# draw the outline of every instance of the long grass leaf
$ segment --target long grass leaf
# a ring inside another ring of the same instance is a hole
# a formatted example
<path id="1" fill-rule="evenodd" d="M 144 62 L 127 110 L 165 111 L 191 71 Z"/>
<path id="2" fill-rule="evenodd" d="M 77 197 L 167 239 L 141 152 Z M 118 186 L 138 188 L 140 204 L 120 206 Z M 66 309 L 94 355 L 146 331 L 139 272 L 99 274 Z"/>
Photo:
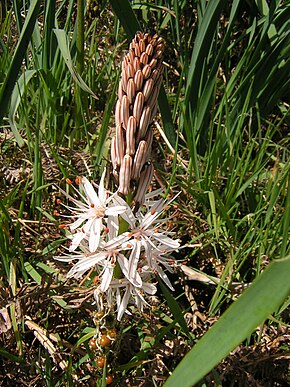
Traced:
<path id="1" fill-rule="evenodd" d="M 164 387 L 174 387 L 179 384 L 185 387 L 191 387 L 197 383 L 221 361 L 226 356 L 238 345 L 263 321 L 279 306 L 290 293 L 290 284 L 289 280 L 290 264 L 290 256 L 273 262 L 253 283 L 236 302 L 234 302 L 231 306 L 185 357 L 165 384 Z"/>
<path id="2" fill-rule="evenodd" d="M 17 78 L 27 49 L 28 44 L 31 38 L 38 15 L 40 3 L 40 0 L 32 0 L 18 41 L 13 57 L 6 76 L 3 84 L 0 90 L 0 122 L 1 122 L 5 113 Z"/>
<path id="3" fill-rule="evenodd" d="M 20 148 L 24 145 L 24 141 L 21 135 L 18 130 L 16 121 L 15 117 L 22 97 L 26 89 L 26 87 L 31 78 L 36 74 L 36 70 L 26 70 L 20 77 L 14 87 L 11 97 L 11 101 L 9 111 L 9 120 L 12 131 L 15 137 L 17 143 Z"/>
<path id="4" fill-rule="evenodd" d="M 66 30 L 58 29 L 54 29 L 54 32 L 57 38 L 58 45 L 61 52 L 63 58 L 67 66 L 67 67 L 76 83 L 80 86 L 81 90 L 82 89 L 93 96 L 93 97 L 97 99 L 97 97 L 94 93 L 85 82 L 82 78 L 80 74 L 76 71 L 75 67 L 74 67 L 70 51 L 68 43 L 67 35 L 65 31 Z"/>
<path id="5" fill-rule="evenodd" d="M 190 333 L 187 325 L 184 319 L 182 311 L 179 306 L 179 305 L 168 289 L 162 282 L 163 281 L 158 279 L 159 284 L 166 299 L 170 309 L 174 317 L 174 318 L 179 324 L 184 333 L 189 337 L 190 337 Z"/>
<path id="6" fill-rule="evenodd" d="M 208 56 L 210 49 L 216 30 L 220 13 L 225 2 L 224 0 L 217 1 L 209 1 L 205 13 L 201 19 L 192 53 L 191 61 L 189 65 L 188 77 L 186 86 L 185 103 L 187 107 L 193 109 L 196 105 L 200 89 L 201 77 L 205 61 Z"/>

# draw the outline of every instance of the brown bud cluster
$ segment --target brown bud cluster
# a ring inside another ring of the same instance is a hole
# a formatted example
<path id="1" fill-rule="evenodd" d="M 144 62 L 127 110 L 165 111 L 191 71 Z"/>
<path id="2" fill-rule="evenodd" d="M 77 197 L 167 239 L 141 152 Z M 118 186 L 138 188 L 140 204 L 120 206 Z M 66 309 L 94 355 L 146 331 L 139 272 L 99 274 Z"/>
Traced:
<path id="1" fill-rule="evenodd" d="M 118 99 L 116 104 L 115 113 L 116 131 L 111 143 L 111 159 L 113 166 L 114 175 L 119 185 L 118 191 L 125 196 L 131 191 L 134 196 L 134 200 L 137 205 L 143 202 L 146 191 L 151 181 L 153 174 L 153 167 L 150 163 L 150 158 L 153 135 L 151 124 L 157 112 L 157 100 L 162 79 L 162 59 L 165 45 L 163 39 L 157 35 L 152 36 L 138 32 L 130 44 L 129 51 L 126 55 L 122 63 L 122 74 L 118 90 Z"/>

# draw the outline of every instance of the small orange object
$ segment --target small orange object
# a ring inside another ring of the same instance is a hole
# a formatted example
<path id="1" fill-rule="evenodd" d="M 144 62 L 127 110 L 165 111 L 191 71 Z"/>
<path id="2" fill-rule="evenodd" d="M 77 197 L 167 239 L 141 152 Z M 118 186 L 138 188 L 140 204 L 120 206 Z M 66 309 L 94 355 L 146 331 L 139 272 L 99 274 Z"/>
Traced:
<path id="1" fill-rule="evenodd" d="M 88 344 L 90 349 L 92 350 L 96 350 L 97 348 L 97 344 L 96 337 L 95 339 L 94 337 L 90 339 Z"/>
<path id="2" fill-rule="evenodd" d="M 99 356 L 97 359 L 97 363 L 98 367 L 103 368 L 104 368 L 104 367 L 106 363 L 106 356 Z"/>
<path id="3" fill-rule="evenodd" d="M 108 385 L 112 383 L 113 381 L 113 376 L 110 374 L 109 373 L 106 377 L 106 384 Z"/>
<path id="4" fill-rule="evenodd" d="M 110 328 L 109 330 L 108 328 L 107 336 L 108 334 L 109 338 L 114 339 L 117 337 L 118 333 L 116 329 L 117 328 Z"/>
<path id="5" fill-rule="evenodd" d="M 99 340 L 99 344 L 104 347 L 107 347 L 111 345 L 111 340 L 106 335 L 102 335 Z"/>
<path id="6" fill-rule="evenodd" d="M 66 183 L 70 185 L 72 184 L 72 181 L 68 178 L 66 178 Z"/>

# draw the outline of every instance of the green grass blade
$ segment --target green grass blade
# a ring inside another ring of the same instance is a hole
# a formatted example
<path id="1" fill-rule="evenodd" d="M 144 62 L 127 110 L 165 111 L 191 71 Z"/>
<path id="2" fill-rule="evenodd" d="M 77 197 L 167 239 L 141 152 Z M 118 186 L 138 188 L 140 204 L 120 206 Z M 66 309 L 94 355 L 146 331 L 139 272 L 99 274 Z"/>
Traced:
<path id="1" fill-rule="evenodd" d="M 158 282 L 163 294 L 165 297 L 169 307 L 174 317 L 174 318 L 178 323 L 185 334 L 189 337 L 190 337 L 190 333 L 187 325 L 184 319 L 182 311 L 178 303 L 172 295 L 170 291 L 168 289 L 158 277 Z"/>
<path id="2" fill-rule="evenodd" d="M 21 34 L 16 47 L 13 57 L 3 84 L 0 90 L 0 122 L 1 122 L 5 113 L 17 78 L 27 49 L 28 44 L 31 38 L 38 15 L 40 3 L 40 0 L 32 0 L 22 29 Z"/>
<path id="3" fill-rule="evenodd" d="M 279 306 L 290 293 L 290 284 L 289 280 L 290 264 L 290 256 L 283 259 L 275 261 L 261 274 L 236 302 L 234 302 L 231 306 L 185 357 L 165 384 L 164 387 L 174 387 L 179 384 L 185 387 L 191 387 L 197 383 L 250 334 L 262 322 Z"/>
<path id="4" fill-rule="evenodd" d="M 24 141 L 18 130 L 17 126 L 16 119 L 15 119 L 18 108 L 21 101 L 22 96 L 26 89 L 26 87 L 31 78 L 36 74 L 36 70 L 26 70 L 20 77 L 17 82 L 13 90 L 11 97 L 11 101 L 9 111 L 9 120 L 11 128 L 12 131 L 15 137 L 17 143 L 20 148 L 24 145 Z"/>
<path id="5" fill-rule="evenodd" d="M 202 76 L 203 66 L 208 55 L 217 27 L 219 16 L 224 4 L 224 0 L 220 0 L 218 1 L 212 1 L 208 3 L 205 13 L 201 19 L 200 25 L 197 34 L 189 68 L 187 83 L 186 87 L 185 104 L 188 107 L 194 108 L 196 106 L 200 89 L 200 84 Z"/>
<path id="6" fill-rule="evenodd" d="M 127 0 L 110 0 L 110 3 L 114 11 L 127 34 L 129 39 L 133 39 L 134 36 L 137 31 L 141 31 L 141 26 L 137 19 L 131 6 L 129 1 Z"/>
<path id="7" fill-rule="evenodd" d="M 58 45 L 60 49 L 63 58 L 73 78 L 79 87 L 83 90 L 90 94 L 94 97 L 97 98 L 93 91 L 91 90 L 82 78 L 81 76 L 76 70 L 74 66 L 69 48 L 68 42 L 67 35 L 65 31 L 61 29 L 54 29 L 54 32 L 57 38 Z"/>

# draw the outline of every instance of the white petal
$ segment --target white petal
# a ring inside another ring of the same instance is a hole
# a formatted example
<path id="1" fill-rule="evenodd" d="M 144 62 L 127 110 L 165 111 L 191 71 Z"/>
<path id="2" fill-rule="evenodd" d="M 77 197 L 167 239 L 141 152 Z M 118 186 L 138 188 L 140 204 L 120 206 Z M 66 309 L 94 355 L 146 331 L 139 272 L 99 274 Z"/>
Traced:
<path id="1" fill-rule="evenodd" d="M 104 182 L 106 171 L 106 169 L 103 170 L 105 171 L 103 171 L 99 185 L 98 193 L 99 195 L 99 199 L 103 206 L 105 205 L 106 201 L 106 191 L 104 187 Z"/>
<path id="2" fill-rule="evenodd" d="M 116 237 L 109 241 L 105 244 L 105 247 L 107 250 L 116 249 L 120 248 L 124 242 L 125 243 L 128 242 L 131 238 L 131 236 L 129 236 L 129 232 L 126 232 Z"/>
<path id="3" fill-rule="evenodd" d="M 73 233 L 72 241 L 70 246 L 69 251 L 73 251 L 79 246 L 82 241 L 86 236 L 86 234 L 80 231 L 74 234 Z"/>
<path id="4" fill-rule="evenodd" d="M 140 288 L 142 285 L 142 280 L 140 275 L 137 270 L 133 275 L 130 275 L 129 272 L 129 262 L 127 258 L 125 258 L 125 256 L 121 254 L 119 254 L 118 257 L 118 262 L 122 271 L 122 272 L 127 279 L 131 282 L 133 286 L 138 287 Z"/>
<path id="5" fill-rule="evenodd" d="M 86 257 L 75 264 L 70 270 L 67 274 L 67 278 L 73 277 L 78 278 L 77 273 L 81 272 L 81 274 L 83 274 L 88 270 L 93 267 L 101 261 L 106 257 L 106 253 L 102 252 L 99 253 L 94 255 L 90 257 Z"/>
<path id="6" fill-rule="evenodd" d="M 129 267 L 128 278 L 130 281 L 135 278 L 135 275 L 137 271 L 137 267 L 139 262 L 141 250 L 141 246 L 142 242 L 137 240 L 135 240 L 133 246 L 129 259 Z"/>
<path id="7" fill-rule="evenodd" d="M 116 237 L 118 236 L 119 225 L 118 216 L 109 216 L 107 220 L 107 226 L 109 230 L 108 236 L 109 238 L 109 240 L 111 240 Z"/>
<path id="8" fill-rule="evenodd" d="M 101 284 L 100 289 L 103 292 L 107 291 L 107 290 L 109 287 L 110 283 L 112 279 L 114 268 L 115 267 L 107 267 L 103 275 Z"/>
<path id="9" fill-rule="evenodd" d="M 98 247 L 100 242 L 100 238 L 102 219 L 100 218 L 96 218 L 92 224 L 91 231 L 90 229 L 89 244 L 89 248 L 90 252 L 95 252 Z"/>
<path id="10" fill-rule="evenodd" d="M 144 283 L 143 281 L 142 289 L 147 293 L 151 295 L 154 295 L 157 291 L 156 285 L 155 287 L 154 285 L 149 283 Z"/>
<path id="11" fill-rule="evenodd" d="M 161 233 L 154 233 L 154 232 L 150 235 L 160 243 L 173 249 L 178 249 L 180 245 L 180 243 L 176 240 L 174 240 Z"/>
<path id="12" fill-rule="evenodd" d="M 174 289 L 168 277 L 159 265 L 156 265 L 155 268 L 157 270 L 158 274 L 160 277 L 171 290 L 174 291 Z"/>
<path id="13" fill-rule="evenodd" d="M 122 213 L 121 212 L 121 217 L 128 223 L 131 228 L 133 228 L 135 227 L 136 219 L 132 211 L 132 210 L 128 205 L 119 195 L 115 195 L 113 198 L 113 201 L 120 206 L 124 206 L 126 207 L 126 211 Z"/>
<path id="14" fill-rule="evenodd" d="M 86 219 L 86 218 L 79 217 L 76 221 L 70 224 L 69 226 L 71 230 L 74 230 L 78 228 L 83 224 Z"/>
<path id="15" fill-rule="evenodd" d="M 115 207 L 110 207 L 105 210 L 105 214 L 109 216 L 110 215 L 118 215 L 123 213 L 127 210 L 125 206 L 113 206 Z"/>
<path id="16" fill-rule="evenodd" d="M 123 315 L 126 310 L 130 297 L 130 294 L 131 296 L 129 285 L 126 289 L 125 293 L 120 304 L 118 308 L 118 312 L 117 319 L 119 321 L 121 320 Z"/>
<path id="17" fill-rule="evenodd" d="M 88 203 L 90 204 L 92 203 L 100 208 L 102 205 L 95 190 L 93 186 L 86 177 L 82 177 L 82 181 L 85 193 L 88 199 Z"/>

